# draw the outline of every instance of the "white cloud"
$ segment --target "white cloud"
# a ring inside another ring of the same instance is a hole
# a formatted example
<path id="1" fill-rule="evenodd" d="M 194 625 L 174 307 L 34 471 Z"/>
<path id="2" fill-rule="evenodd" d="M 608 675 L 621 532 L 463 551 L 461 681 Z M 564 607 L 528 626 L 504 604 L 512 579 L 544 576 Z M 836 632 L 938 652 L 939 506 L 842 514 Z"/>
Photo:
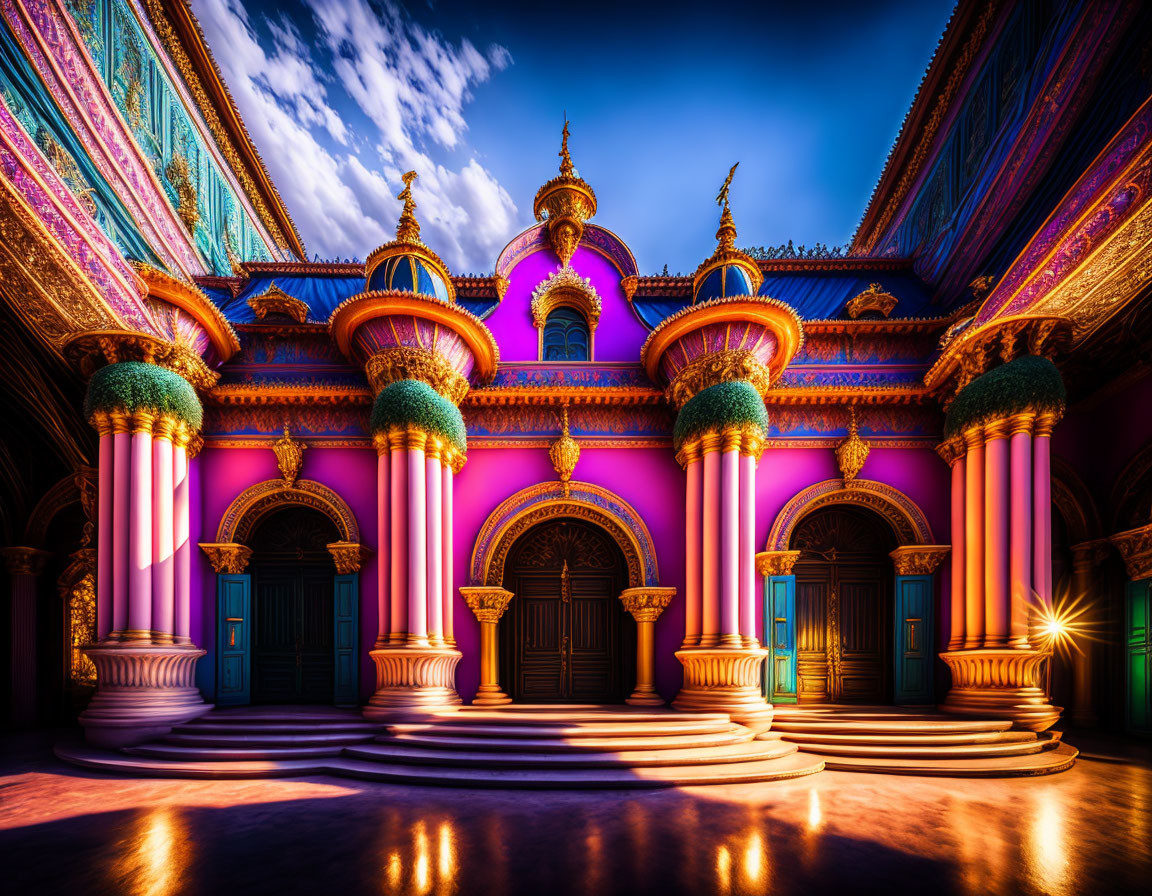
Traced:
<path id="1" fill-rule="evenodd" d="M 473 88 L 512 63 L 507 49 L 494 45 L 482 53 L 466 39 L 456 45 L 420 25 L 389 0 L 374 8 L 365 0 L 308 0 L 323 46 L 308 48 L 295 24 L 283 17 L 266 23 L 272 42 L 262 42 L 240 0 L 193 0 L 194 10 L 248 127 L 310 251 L 325 257 L 363 256 L 391 236 L 399 209 L 400 172 L 415 168 L 421 176 L 414 189 L 425 241 L 456 271 L 489 271 L 498 252 L 514 231 L 516 207 L 508 193 L 467 148 L 465 110 Z M 351 133 L 339 109 L 351 104 L 358 106 L 375 133 Z"/>

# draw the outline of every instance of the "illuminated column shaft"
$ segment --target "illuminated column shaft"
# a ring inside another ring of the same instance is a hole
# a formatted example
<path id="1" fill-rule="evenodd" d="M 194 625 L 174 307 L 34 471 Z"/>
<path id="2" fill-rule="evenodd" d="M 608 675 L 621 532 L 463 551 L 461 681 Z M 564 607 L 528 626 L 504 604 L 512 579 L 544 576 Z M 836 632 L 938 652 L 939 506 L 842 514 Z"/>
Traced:
<path id="1" fill-rule="evenodd" d="M 389 645 L 397 646 L 405 644 L 408 626 L 408 482 L 406 461 L 404 450 L 406 443 L 404 433 L 394 431 L 388 435 L 391 454 L 389 504 L 391 513 L 390 536 L 391 573 L 390 580 L 390 601 L 391 605 Z"/>
<path id="2" fill-rule="evenodd" d="M 966 614 L 965 599 L 966 566 L 965 553 L 966 542 L 965 531 L 966 510 L 965 503 L 965 472 L 966 460 L 962 452 L 952 459 L 951 468 L 951 524 L 952 540 L 951 563 L 951 629 L 948 650 L 963 649 L 965 637 Z"/>
<path id="3" fill-rule="evenodd" d="M 391 458 L 386 436 L 376 438 L 377 457 L 377 594 L 378 626 L 375 647 L 380 648 L 387 644 L 390 630 L 391 600 L 390 596 L 391 576 L 391 539 L 390 526 L 392 513 L 390 503 L 391 479 L 390 464 Z"/>
<path id="4" fill-rule="evenodd" d="M 1017 414 L 1012 420 L 1010 439 L 1011 469 L 1011 605 L 1009 645 L 1014 648 L 1025 649 L 1029 647 L 1028 632 L 1029 608 L 1031 604 L 1033 535 L 1032 476 L 1032 429 L 1034 414 Z"/>
<path id="5" fill-rule="evenodd" d="M 112 415 L 112 424 L 114 428 L 113 469 L 113 507 L 111 532 L 106 534 L 112 542 L 112 631 L 117 634 L 128 628 L 129 584 L 130 559 L 129 546 L 132 537 L 129 528 L 131 496 L 131 459 L 132 449 L 131 419 L 128 415 Z"/>
<path id="6" fill-rule="evenodd" d="M 174 465 L 172 440 L 174 421 L 158 419 L 154 427 L 152 447 L 152 622 L 153 640 L 171 640 L 175 622 L 174 493 L 173 485 Z"/>
<path id="7" fill-rule="evenodd" d="M 703 437 L 701 448 L 703 455 L 701 593 L 702 605 L 700 646 L 715 646 L 719 643 L 720 623 L 720 564 L 722 555 L 720 542 L 721 530 L 721 485 L 720 438 L 718 434 Z"/>
<path id="8" fill-rule="evenodd" d="M 112 579 L 113 553 L 112 535 L 113 519 L 114 436 L 109 425 L 101 426 L 99 435 L 97 541 L 97 619 L 96 636 L 98 641 L 106 638 L 112 629 L 113 583 Z"/>
<path id="9" fill-rule="evenodd" d="M 758 646 L 756 621 L 755 556 L 756 552 L 755 537 L 755 487 L 757 459 L 753 455 L 741 453 L 740 458 L 740 539 L 739 547 L 740 609 L 740 630 L 744 646 Z"/>
<path id="10" fill-rule="evenodd" d="M 1050 436 L 1057 417 L 1053 413 L 1044 413 L 1038 416 L 1035 423 L 1033 441 L 1033 587 L 1040 605 L 1046 610 L 1052 610 L 1051 504 Z"/>
<path id="11" fill-rule="evenodd" d="M 190 534 L 190 520 L 191 510 L 189 461 L 187 448 L 188 431 L 180 426 L 173 447 L 173 509 L 174 575 L 174 626 L 173 633 L 178 644 L 191 642 L 191 608 L 192 594 L 191 571 L 192 546 Z"/>
<path id="12" fill-rule="evenodd" d="M 964 554 L 966 563 L 965 586 L 965 648 L 978 648 L 983 646 L 985 616 L 984 589 L 985 574 L 984 569 L 984 492 L 984 453 L 982 432 L 978 427 L 965 433 L 965 440 L 968 448 L 966 461 L 965 540 Z"/>
<path id="13" fill-rule="evenodd" d="M 984 648 L 997 648 L 1006 646 L 1008 642 L 1010 614 L 1010 586 L 1009 513 L 1010 505 L 1008 424 L 1002 420 L 987 424 L 985 428 L 985 480 L 984 509 L 985 581 L 984 598 L 985 627 Z"/>
<path id="14" fill-rule="evenodd" d="M 720 568 L 720 621 L 721 631 L 720 644 L 726 646 L 743 646 L 743 639 L 740 634 L 740 585 L 741 581 L 740 528 L 740 455 L 737 447 L 730 446 L 726 440 L 721 452 L 720 516 L 721 520 Z"/>
<path id="15" fill-rule="evenodd" d="M 426 526 L 427 554 L 426 591 L 429 639 L 434 644 L 444 644 L 443 607 L 443 510 L 441 449 L 440 440 L 432 437 L 429 441 L 429 450 L 426 456 L 425 468 L 426 488 Z"/>
<path id="16" fill-rule="evenodd" d="M 704 465 L 698 452 L 694 450 L 686 459 L 687 494 L 686 500 L 685 541 L 686 570 L 685 591 L 685 630 L 684 647 L 700 644 L 702 628 L 702 595 L 703 497 Z"/>
<path id="17" fill-rule="evenodd" d="M 421 439 L 422 433 L 410 432 L 406 461 L 407 465 L 408 485 L 407 501 L 408 505 L 408 617 L 407 642 L 411 645 L 428 646 L 428 621 L 426 565 L 428 561 L 427 528 L 426 462 L 424 452 L 425 439 Z"/>
<path id="18" fill-rule="evenodd" d="M 128 555 L 129 559 L 129 595 L 127 640 L 150 639 L 153 624 L 152 587 L 152 503 L 153 499 L 152 478 L 152 427 L 154 415 L 139 411 L 134 417 L 131 449 L 130 510 Z"/>

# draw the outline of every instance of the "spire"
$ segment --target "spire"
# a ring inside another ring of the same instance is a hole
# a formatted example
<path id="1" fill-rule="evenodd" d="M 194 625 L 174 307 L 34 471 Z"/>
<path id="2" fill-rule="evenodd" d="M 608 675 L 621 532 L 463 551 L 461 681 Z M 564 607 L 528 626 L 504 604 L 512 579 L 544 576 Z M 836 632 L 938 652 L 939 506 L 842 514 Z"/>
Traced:
<path id="1" fill-rule="evenodd" d="M 735 241 L 737 234 L 736 228 L 730 211 L 729 196 L 730 187 L 739 162 L 733 165 L 716 198 L 716 202 L 722 209 L 719 229 L 716 234 L 720 249 L 732 251 L 735 247 Z"/>
<path id="2" fill-rule="evenodd" d="M 730 190 L 739 162 L 730 168 L 715 199 L 721 210 L 720 223 L 716 235 L 718 244 L 712 255 L 698 267 L 693 279 L 693 303 L 734 296 L 755 295 L 763 282 L 763 275 L 755 261 L 735 247 L 737 233 L 730 207 Z"/>
<path id="3" fill-rule="evenodd" d="M 399 220 L 396 233 L 398 241 L 420 243 L 420 226 L 414 214 L 416 206 L 411 190 L 412 183 L 417 177 L 417 173 L 413 171 L 408 171 L 401 176 L 405 187 L 397 196 L 404 204 Z"/>
<path id="4" fill-rule="evenodd" d="M 569 122 L 566 118 L 562 132 L 562 146 L 559 155 L 561 159 L 560 174 L 565 177 L 575 177 L 575 171 L 568 148 L 569 130 Z"/>
<path id="5" fill-rule="evenodd" d="M 566 118 L 562 132 L 559 175 L 551 179 L 538 190 L 534 202 L 534 211 L 537 221 L 546 222 L 549 239 L 563 266 L 568 266 L 584 232 L 584 222 L 596 213 L 596 199 L 592 188 L 578 176 L 569 152 L 568 143 L 570 134 L 569 123 Z"/>

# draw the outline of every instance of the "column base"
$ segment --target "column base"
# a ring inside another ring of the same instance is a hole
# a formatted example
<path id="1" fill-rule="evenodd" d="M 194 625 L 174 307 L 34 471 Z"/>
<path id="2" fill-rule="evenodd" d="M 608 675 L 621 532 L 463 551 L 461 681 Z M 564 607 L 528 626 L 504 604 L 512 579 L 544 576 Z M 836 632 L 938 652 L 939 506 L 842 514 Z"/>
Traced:
<path id="1" fill-rule="evenodd" d="M 1043 650 L 974 649 L 940 653 L 952 673 L 952 688 L 939 708 L 942 712 L 985 719 L 1007 720 L 1012 722 L 1014 728 L 1039 732 L 1046 730 L 1059 720 L 1063 708 L 1050 705 L 1047 695 L 1038 682 L 1043 663 L 1051 654 Z"/>
<path id="2" fill-rule="evenodd" d="M 495 706 L 506 705 L 512 703 L 512 698 L 507 695 L 498 685 L 480 685 L 472 702 L 472 706 Z"/>
<path id="3" fill-rule="evenodd" d="M 696 712 L 725 712 L 736 722 L 760 734 L 770 729 L 774 710 L 762 694 L 762 665 L 769 652 L 761 648 L 696 648 L 680 649 L 674 654 L 684 668 L 684 684 L 671 705 L 677 710 Z"/>
<path id="4" fill-rule="evenodd" d="M 156 645 L 145 643 L 128 644 L 108 641 L 83 649 L 97 669 L 97 690 L 79 720 L 85 731 L 86 740 L 96 746 L 117 748 L 141 743 L 169 733 L 173 728 L 209 711 L 213 705 L 205 703 L 194 683 L 195 663 L 207 652 L 193 645 Z"/>
<path id="5" fill-rule="evenodd" d="M 387 647 L 370 651 L 377 673 L 377 689 L 362 713 L 367 719 L 382 721 L 410 714 L 455 707 L 462 702 L 455 689 L 455 669 L 462 656 L 460 651 L 445 647 Z"/>
<path id="6" fill-rule="evenodd" d="M 653 690 L 641 690 L 638 688 L 625 700 L 625 704 L 637 706 L 661 706 L 665 705 L 665 701 Z"/>

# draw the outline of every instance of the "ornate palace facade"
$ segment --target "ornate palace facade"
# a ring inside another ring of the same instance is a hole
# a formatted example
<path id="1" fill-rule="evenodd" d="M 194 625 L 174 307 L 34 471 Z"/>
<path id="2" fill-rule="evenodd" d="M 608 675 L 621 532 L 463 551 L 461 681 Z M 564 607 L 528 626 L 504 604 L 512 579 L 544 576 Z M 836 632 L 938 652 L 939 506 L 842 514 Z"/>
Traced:
<path id="1" fill-rule="evenodd" d="M 644 276 L 572 162 L 565 126 L 558 171 L 534 197 L 535 224 L 511 239 L 487 277 L 454 277 L 422 236 L 409 173 L 395 239 L 369 253 L 366 264 L 310 262 L 182 0 L 0 1 L 0 220 L 6 431 L 0 447 L 0 536 L 11 582 L 7 714 L 16 725 L 78 717 L 90 744 L 106 750 L 170 738 L 155 762 L 211 708 L 275 704 L 359 707 L 369 723 L 406 737 L 405 720 L 428 713 L 449 737 L 533 706 L 632 705 L 607 719 L 655 727 L 680 717 L 705 753 L 720 735 L 747 745 L 748 780 L 865 761 L 809 735 L 833 706 L 882 706 L 874 715 L 995 744 L 996 751 L 924 752 L 889 742 L 888 760 L 928 764 L 1001 761 L 1004 774 L 1066 769 L 1076 754 L 1051 732 L 1058 720 L 1148 733 L 1152 552 L 1152 383 L 1148 361 L 1152 167 L 1149 12 L 1136 2 L 962 2 L 949 23 L 848 251 L 741 248 L 729 203 L 736 168 L 721 188 L 718 239 L 692 276 Z M 522 723 L 608 724 L 540 709 Z M 407 754 L 385 745 L 382 762 L 400 763 Z M 73 756 L 99 765 L 100 749 Z"/>

